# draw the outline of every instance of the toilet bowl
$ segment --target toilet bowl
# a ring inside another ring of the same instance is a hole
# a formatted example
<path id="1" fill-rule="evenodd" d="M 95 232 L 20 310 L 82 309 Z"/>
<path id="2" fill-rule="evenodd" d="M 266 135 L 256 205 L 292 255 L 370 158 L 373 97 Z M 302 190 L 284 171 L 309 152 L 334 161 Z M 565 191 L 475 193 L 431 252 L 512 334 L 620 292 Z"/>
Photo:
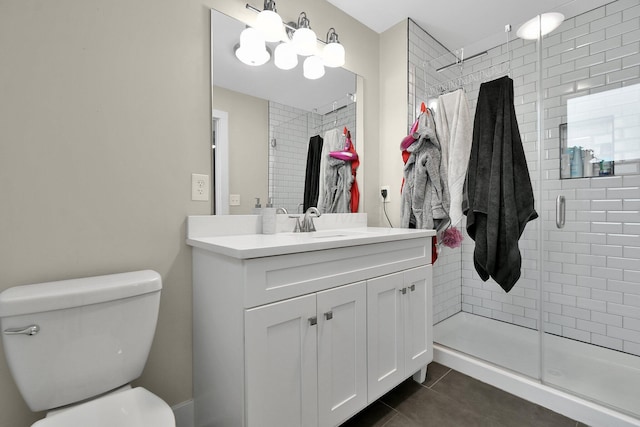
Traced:
<path id="1" fill-rule="evenodd" d="M 174 427 L 175 422 L 171 408 L 157 396 L 141 387 L 137 387 L 124 391 L 117 392 L 101 398 L 92 400 L 67 409 L 56 412 L 33 424 L 32 427 L 60 427 L 81 426 L 104 427 L 139 427 L 143 426 Z"/>
<path id="2" fill-rule="evenodd" d="M 171 408 L 160 398 L 142 387 L 130 388 L 129 383 L 140 376 L 146 362 L 156 327 L 162 283 L 159 273 L 149 270 L 13 287 L 0 293 L 0 327 L 7 363 L 20 392 L 32 411 L 48 411 L 47 417 L 32 425 L 39 427 L 78 426 L 115 427 L 175 427 L 175 420 Z"/>

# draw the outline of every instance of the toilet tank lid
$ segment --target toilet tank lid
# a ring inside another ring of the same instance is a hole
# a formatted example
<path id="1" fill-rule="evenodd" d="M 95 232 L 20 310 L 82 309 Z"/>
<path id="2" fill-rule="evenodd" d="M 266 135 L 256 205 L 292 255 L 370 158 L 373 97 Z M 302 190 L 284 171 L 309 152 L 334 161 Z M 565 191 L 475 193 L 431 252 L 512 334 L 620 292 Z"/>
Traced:
<path id="1" fill-rule="evenodd" d="M 159 291 L 163 288 L 160 274 L 152 270 L 143 270 L 131 272 L 49 282 L 12 287 L 0 293 L 0 317 L 4 317 L 78 307 L 121 299 Z"/>

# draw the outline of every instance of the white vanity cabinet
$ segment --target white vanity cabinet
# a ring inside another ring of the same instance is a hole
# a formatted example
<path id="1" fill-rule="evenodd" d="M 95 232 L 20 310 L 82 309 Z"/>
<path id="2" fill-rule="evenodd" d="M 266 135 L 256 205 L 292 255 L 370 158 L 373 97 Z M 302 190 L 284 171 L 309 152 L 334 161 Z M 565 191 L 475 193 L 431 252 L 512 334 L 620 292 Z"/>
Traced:
<path id="1" fill-rule="evenodd" d="M 272 427 L 335 426 L 354 415 L 377 397 L 416 372 L 421 373 L 432 359 L 431 280 L 431 234 L 425 231 L 365 228 L 354 231 L 303 236 L 271 235 L 208 237 L 189 237 L 188 242 L 193 248 L 193 293 L 194 399 L 196 426 Z"/>
<path id="2" fill-rule="evenodd" d="M 247 310 L 245 314 L 245 341 L 247 390 L 267 390 L 267 393 L 248 393 L 247 398 L 247 425 L 298 426 L 336 425 L 367 405 L 366 348 L 366 287 L 364 281 L 340 287 Z"/>

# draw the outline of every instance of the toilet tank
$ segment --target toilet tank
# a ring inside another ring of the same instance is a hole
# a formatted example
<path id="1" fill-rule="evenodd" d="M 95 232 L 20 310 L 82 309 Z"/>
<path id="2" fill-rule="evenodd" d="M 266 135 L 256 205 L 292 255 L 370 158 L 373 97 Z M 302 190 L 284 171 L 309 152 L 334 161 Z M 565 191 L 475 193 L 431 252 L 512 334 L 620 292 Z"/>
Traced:
<path id="1" fill-rule="evenodd" d="M 162 283 L 160 275 L 156 271 L 147 270 L 133 272 L 20 286 L 10 288 L 0 293 L 0 331 L 8 365 L 21 394 L 32 411 L 46 410 L 78 402 L 106 392 L 126 384 L 140 376 L 145 365 L 156 327 Z M 39 331 L 33 335 L 8 333 L 37 324 Z"/>

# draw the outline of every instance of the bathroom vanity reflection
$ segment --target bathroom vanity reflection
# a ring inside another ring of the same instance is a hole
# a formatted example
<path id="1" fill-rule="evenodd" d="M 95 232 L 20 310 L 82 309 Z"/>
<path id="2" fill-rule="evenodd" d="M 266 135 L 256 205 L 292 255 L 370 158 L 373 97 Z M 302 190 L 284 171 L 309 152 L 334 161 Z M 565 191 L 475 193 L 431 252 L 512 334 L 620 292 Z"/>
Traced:
<path id="1" fill-rule="evenodd" d="M 321 220 L 332 215 L 326 214 L 317 220 L 323 231 L 308 233 L 247 234 L 260 230 L 259 216 L 188 217 L 188 244 L 193 247 L 194 355 L 194 394 L 196 426 L 335 426 L 345 421 L 411 375 L 420 383 L 426 376 L 426 366 L 432 359 L 432 312 L 431 231 L 366 227 L 366 214 L 349 214 L 362 220 L 351 221 L 347 228 L 327 229 Z"/>

